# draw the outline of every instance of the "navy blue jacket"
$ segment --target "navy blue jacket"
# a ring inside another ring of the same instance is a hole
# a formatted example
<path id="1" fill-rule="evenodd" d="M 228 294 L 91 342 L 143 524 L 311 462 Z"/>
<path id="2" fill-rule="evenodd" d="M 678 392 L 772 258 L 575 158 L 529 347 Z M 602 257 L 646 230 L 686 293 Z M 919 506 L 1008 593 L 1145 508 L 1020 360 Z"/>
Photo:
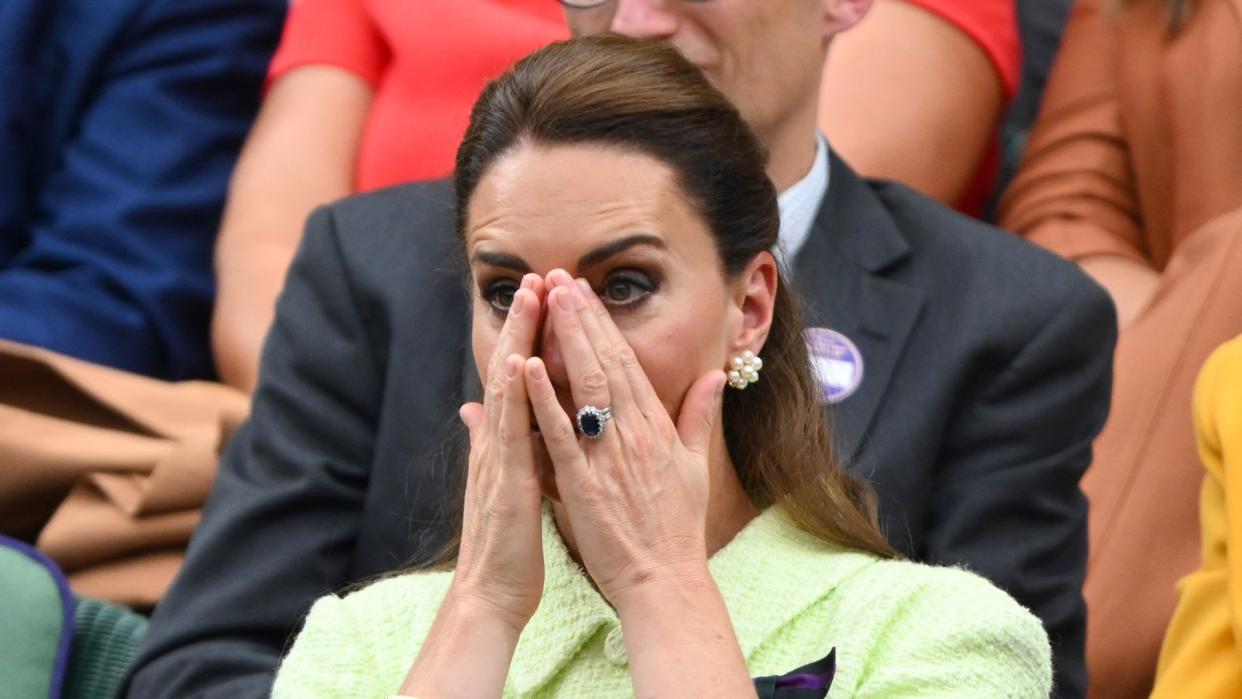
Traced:
<path id="1" fill-rule="evenodd" d="M 0 336 L 165 380 L 213 375 L 208 332 L 213 295 L 212 249 L 231 169 L 257 109 L 267 63 L 280 35 L 286 0 L 6 0 L 0 4 Z"/>

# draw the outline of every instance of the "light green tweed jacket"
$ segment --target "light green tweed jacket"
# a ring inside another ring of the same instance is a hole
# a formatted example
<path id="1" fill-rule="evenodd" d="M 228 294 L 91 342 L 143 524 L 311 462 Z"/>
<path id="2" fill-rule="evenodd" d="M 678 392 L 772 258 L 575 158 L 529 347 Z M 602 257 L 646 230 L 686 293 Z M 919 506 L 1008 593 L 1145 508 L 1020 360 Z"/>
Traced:
<path id="1" fill-rule="evenodd" d="M 838 669 L 828 697 L 943 698 L 1047 698 L 1051 687 L 1050 645 L 1040 622 L 1014 600 L 982 578 L 963 570 L 887 560 L 830 546 L 798 529 L 774 507 L 753 520 L 709 562 L 752 676 L 782 675 L 824 656 L 835 647 Z M 451 572 L 410 574 L 386 579 L 345 597 L 327 596 L 314 604 L 303 629 L 278 672 L 273 691 L 274 698 L 311 699 L 318 697 L 381 698 L 396 694 L 422 644 L 451 581 Z M 550 516 L 545 512 L 543 542 L 546 570 L 543 600 L 519 639 L 504 692 L 505 697 L 618 697 L 633 696 L 619 618 L 571 559 Z"/>

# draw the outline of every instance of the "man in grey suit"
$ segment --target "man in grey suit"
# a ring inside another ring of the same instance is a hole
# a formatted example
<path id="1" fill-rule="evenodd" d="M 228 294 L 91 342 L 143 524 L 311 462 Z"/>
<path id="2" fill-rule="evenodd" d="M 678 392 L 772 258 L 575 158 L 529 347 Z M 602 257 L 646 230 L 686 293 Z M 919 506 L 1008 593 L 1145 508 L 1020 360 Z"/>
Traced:
<path id="1" fill-rule="evenodd" d="M 1107 411 L 1116 320 L 1106 295 L 1072 266 L 1003 232 L 959 215 L 898 184 L 863 181 L 833 154 L 814 129 L 820 71 L 831 37 L 862 19 L 871 0 L 605 0 L 565 10 L 575 32 L 617 31 L 671 41 L 737 103 L 772 154 L 769 173 L 782 191 L 782 254 L 807 305 L 808 335 L 845 462 L 876 485 L 883 526 L 893 545 L 914 559 L 969 566 L 1006 589 L 1043 619 L 1053 640 L 1059 697 L 1081 696 L 1085 687 L 1082 582 L 1086 560 L 1086 503 L 1077 486 Z M 445 502 L 454 470 L 455 411 L 476 380 L 468 353 L 469 303 L 455 260 L 454 202 L 448 182 L 409 185 L 345 200 L 313 214 L 287 280 L 265 349 L 251 420 L 234 437 L 178 582 L 157 610 L 129 687 L 129 697 L 265 696 L 281 653 L 314 598 L 429 555 L 442 542 L 454 503 Z"/>

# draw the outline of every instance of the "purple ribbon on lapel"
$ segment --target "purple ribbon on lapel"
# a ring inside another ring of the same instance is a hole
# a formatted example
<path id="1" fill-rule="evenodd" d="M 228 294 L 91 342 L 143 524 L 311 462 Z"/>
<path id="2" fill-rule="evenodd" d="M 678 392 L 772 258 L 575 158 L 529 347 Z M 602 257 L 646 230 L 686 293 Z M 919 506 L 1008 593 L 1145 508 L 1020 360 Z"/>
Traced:
<path id="1" fill-rule="evenodd" d="M 783 675 L 754 678 L 755 686 L 760 699 L 823 699 L 827 694 L 835 675 L 836 666 L 835 657 L 835 647 L 826 656 Z"/>

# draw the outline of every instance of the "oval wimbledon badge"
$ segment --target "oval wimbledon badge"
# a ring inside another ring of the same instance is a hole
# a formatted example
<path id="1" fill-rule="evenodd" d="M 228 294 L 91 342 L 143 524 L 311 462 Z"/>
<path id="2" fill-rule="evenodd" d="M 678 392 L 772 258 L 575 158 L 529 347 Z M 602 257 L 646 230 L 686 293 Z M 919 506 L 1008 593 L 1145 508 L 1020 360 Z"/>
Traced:
<path id="1" fill-rule="evenodd" d="M 811 365 L 821 388 L 822 396 L 825 401 L 831 404 L 839 403 L 855 393 L 862 382 L 864 374 L 864 363 L 862 355 L 855 344 L 843 334 L 827 328 L 812 327 L 804 331 Z"/>

